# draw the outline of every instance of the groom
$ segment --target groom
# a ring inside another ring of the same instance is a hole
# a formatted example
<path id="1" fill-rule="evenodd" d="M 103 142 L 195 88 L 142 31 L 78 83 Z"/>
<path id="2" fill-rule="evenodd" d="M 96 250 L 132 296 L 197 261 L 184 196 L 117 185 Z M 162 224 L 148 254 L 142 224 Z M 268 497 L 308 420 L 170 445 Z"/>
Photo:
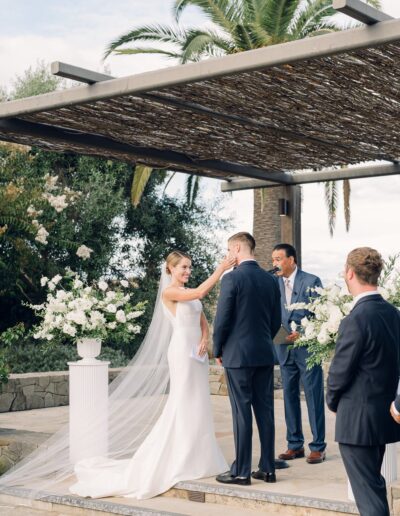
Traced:
<path id="1" fill-rule="evenodd" d="M 222 278 L 221 289 L 214 326 L 214 355 L 217 362 L 225 368 L 229 395 L 232 411 L 236 457 L 229 472 L 217 476 L 216 480 L 222 483 L 245 485 L 251 484 L 250 476 L 269 482 L 275 482 L 274 440 L 275 436 L 273 386 L 274 353 L 272 340 L 281 326 L 280 293 L 276 280 L 258 265 L 254 258 L 255 240 L 248 232 L 234 234 L 228 241 L 228 251 L 230 256 L 236 258 L 237 267 Z M 261 447 L 261 454 L 258 471 L 251 473 L 252 447 L 252 407 L 257 422 Z"/>

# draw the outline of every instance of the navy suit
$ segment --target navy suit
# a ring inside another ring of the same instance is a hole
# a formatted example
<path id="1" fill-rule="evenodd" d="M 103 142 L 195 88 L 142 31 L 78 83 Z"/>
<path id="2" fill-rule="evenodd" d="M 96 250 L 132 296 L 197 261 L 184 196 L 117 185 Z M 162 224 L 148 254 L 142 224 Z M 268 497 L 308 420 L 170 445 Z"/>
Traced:
<path id="1" fill-rule="evenodd" d="M 310 425 L 313 437 L 313 441 L 309 445 L 311 451 L 324 451 L 326 447 L 325 436 L 324 392 L 323 381 L 323 374 L 321 366 L 314 366 L 311 370 L 307 370 L 306 363 L 308 352 L 306 347 L 289 349 L 290 344 L 281 343 L 275 346 L 278 359 L 281 369 L 284 396 L 285 416 L 287 431 L 288 450 L 301 450 L 304 446 L 304 437 L 302 429 L 300 394 L 300 379 L 303 385 L 306 400 Z M 298 269 L 294 281 L 291 303 L 309 302 L 310 297 L 315 297 L 316 293 L 311 290 L 317 287 L 322 287 L 322 283 L 318 277 Z M 299 327 L 303 317 L 310 317 L 310 313 L 303 309 L 288 311 L 286 307 L 286 301 L 284 283 L 281 276 L 278 280 L 281 293 L 282 324 L 288 333 L 292 332 L 290 325 L 293 320 Z"/>
<path id="2" fill-rule="evenodd" d="M 223 359 L 232 411 L 236 458 L 231 467 L 232 476 L 250 477 L 252 453 L 252 407 L 257 423 L 261 446 L 261 456 L 258 468 L 267 473 L 274 472 L 274 443 L 275 437 L 274 422 L 273 375 L 274 360 L 273 339 L 281 324 L 280 299 L 279 288 L 273 276 L 261 268 L 256 261 L 245 261 L 222 278 L 220 295 L 214 325 L 214 357 Z"/>
<path id="3" fill-rule="evenodd" d="M 396 308 L 387 302 L 378 294 L 372 294 L 358 300 L 350 314 L 341 322 L 335 349 L 335 354 L 330 367 L 327 384 L 327 403 L 329 408 L 336 413 L 335 439 L 339 444 L 341 454 L 353 491 L 358 508 L 362 516 L 389 516 L 385 482 L 380 472 L 386 444 L 400 441 L 400 426 L 390 416 L 390 406 L 396 395 L 399 375 L 400 321 L 400 313 Z"/>

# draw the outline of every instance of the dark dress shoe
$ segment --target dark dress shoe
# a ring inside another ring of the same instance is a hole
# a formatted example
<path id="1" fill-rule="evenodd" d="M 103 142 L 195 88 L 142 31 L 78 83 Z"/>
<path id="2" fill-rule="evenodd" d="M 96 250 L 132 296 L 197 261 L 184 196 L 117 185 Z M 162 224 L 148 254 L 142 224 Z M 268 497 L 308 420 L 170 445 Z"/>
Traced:
<path id="1" fill-rule="evenodd" d="M 266 473 L 260 470 L 256 471 L 253 471 L 251 475 L 253 479 L 262 480 L 268 483 L 275 483 L 276 481 L 276 476 L 274 472 L 272 473 Z"/>
<path id="2" fill-rule="evenodd" d="M 228 484 L 246 485 L 250 485 L 251 481 L 250 477 L 240 477 L 234 476 L 229 472 L 225 472 L 227 473 L 220 474 L 216 476 L 216 480 L 221 483 Z"/>
<path id="3" fill-rule="evenodd" d="M 274 463 L 275 467 L 275 469 L 284 469 L 289 468 L 289 464 L 285 461 L 281 459 L 275 459 Z"/>
<path id="4" fill-rule="evenodd" d="M 297 450 L 293 450 L 289 449 L 285 452 L 279 455 L 279 459 L 281 459 L 285 461 L 300 458 L 304 458 L 304 448 Z"/>
<path id="5" fill-rule="evenodd" d="M 307 457 L 306 461 L 310 464 L 318 464 L 323 462 L 326 458 L 326 454 L 323 450 L 323 452 L 315 451 L 311 451 L 311 452 Z"/>

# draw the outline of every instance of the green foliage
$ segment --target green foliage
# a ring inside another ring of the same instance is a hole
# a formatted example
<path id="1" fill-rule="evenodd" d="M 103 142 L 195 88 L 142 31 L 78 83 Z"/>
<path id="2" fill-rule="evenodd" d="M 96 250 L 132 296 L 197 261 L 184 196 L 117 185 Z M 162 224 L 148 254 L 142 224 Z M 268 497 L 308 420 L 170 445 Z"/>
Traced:
<path id="1" fill-rule="evenodd" d="M 42 61 L 37 63 L 36 69 L 31 67 L 23 73 L 23 75 L 17 77 L 14 82 L 12 91 L 11 91 L 10 96 L 13 100 L 34 96 L 54 91 L 61 86 L 62 80 L 56 76 L 52 75 L 48 66 Z"/>
<path id="2" fill-rule="evenodd" d="M 3 314 L 0 330 L 13 325 L 18 321 L 33 322 L 33 313 L 23 306 L 23 302 L 39 304 L 44 300 L 44 293 L 39 280 L 43 276 L 51 277 L 63 271 L 66 266 L 80 273 L 86 274 L 89 281 L 114 272 L 110 270 L 109 263 L 117 247 L 121 233 L 121 221 L 117 218 L 123 216 L 126 209 L 126 192 L 130 171 L 126 165 L 99 159 L 43 152 L 34 150 L 24 151 L 1 146 L 0 153 L 0 309 Z M 61 187 L 81 192 L 80 196 L 60 213 L 42 199 L 46 174 L 57 175 Z M 44 213 L 37 218 L 49 233 L 47 245 L 36 240 L 36 231 L 32 226 L 32 219 L 27 216 L 27 207 L 32 204 Z M 75 254 L 82 243 L 94 250 L 89 260 L 83 260 Z"/>
<path id="3" fill-rule="evenodd" d="M 138 284 L 136 300 L 148 300 L 149 304 L 140 320 L 142 331 L 139 335 L 139 343 L 147 330 L 152 314 L 160 273 L 159 267 L 168 254 L 174 249 L 178 249 L 188 253 L 193 258 L 193 271 L 189 286 L 196 286 L 206 279 L 213 271 L 221 252 L 216 243 L 218 232 L 229 228 L 229 221 L 220 215 L 215 216 L 220 207 L 220 200 L 213 206 L 205 206 L 200 203 L 189 207 L 184 199 L 178 199 L 162 194 L 163 179 L 153 174 L 147 186 L 141 203 L 137 208 L 129 207 L 125 232 L 127 242 L 130 237 L 137 243 L 134 255 L 129 245 L 123 246 L 122 251 L 127 254 L 130 263 L 137 274 L 135 280 Z M 207 297 L 205 304 L 206 314 L 210 320 L 217 293 L 215 289 Z M 136 351 L 135 342 L 133 346 L 128 346 L 130 357 Z"/>
<path id="4" fill-rule="evenodd" d="M 161 25 L 148 25 L 135 28 L 122 35 L 110 43 L 105 52 L 105 58 L 112 53 L 123 54 L 156 53 L 177 59 L 182 63 L 199 60 L 203 58 L 235 53 L 302 38 L 339 29 L 332 17 L 337 13 L 332 7 L 332 0 L 236 0 L 175 0 L 173 7 L 177 24 L 173 26 Z M 203 13 L 209 22 L 216 26 L 217 30 L 205 27 L 183 28 L 179 23 L 184 12 L 190 6 L 195 6 Z M 166 46 L 157 48 L 136 46 L 126 48 L 125 44 L 156 42 Z M 377 0 L 369 0 L 368 3 L 377 7 L 381 3 Z"/>

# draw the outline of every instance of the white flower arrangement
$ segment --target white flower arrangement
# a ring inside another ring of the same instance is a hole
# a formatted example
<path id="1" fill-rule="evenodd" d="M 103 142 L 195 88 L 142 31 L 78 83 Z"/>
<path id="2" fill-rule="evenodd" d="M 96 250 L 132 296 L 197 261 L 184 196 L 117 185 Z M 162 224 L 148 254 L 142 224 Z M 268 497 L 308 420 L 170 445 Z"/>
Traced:
<path id="1" fill-rule="evenodd" d="M 86 260 L 90 258 L 90 256 L 93 251 L 93 250 L 85 245 L 81 245 L 78 249 L 77 248 L 76 255 L 84 260 Z"/>
<path id="2" fill-rule="evenodd" d="M 301 321 L 301 327 L 292 328 L 293 331 L 299 331 L 300 337 L 294 342 L 293 347 L 307 346 L 308 350 L 307 367 L 311 368 L 329 360 L 333 353 L 335 346 L 340 323 L 350 312 L 354 304 L 353 297 L 349 294 L 346 286 L 342 287 L 333 283 L 324 288 L 314 288 L 317 297 L 312 297 L 309 303 L 295 303 L 288 306 L 289 310 L 304 309 L 310 313 L 310 317 L 304 317 Z M 392 257 L 386 263 L 384 272 L 382 276 L 381 285 L 377 288 L 383 298 L 389 301 L 400 309 L 400 271 L 396 269 L 395 265 L 397 257 Z"/>
<path id="3" fill-rule="evenodd" d="M 63 340 L 71 340 L 75 341 L 81 338 L 96 338 L 105 339 L 112 333 L 123 336 L 126 341 L 127 334 L 133 335 L 140 332 L 141 327 L 130 322 L 144 314 L 145 301 L 132 305 L 131 294 L 118 285 L 111 290 L 109 285 L 104 279 L 93 285 L 89 285 L 73 271 L 67 270 L 65 276 L 57 275 L 50 279 L 44 276 L 41 280 L 41 286 L 47 286 L 49 292 L 45 303 L 37 306 L 30 305 L 42 319 L 34 334 L 34 338 L 50 341 L 57 338 Z"/>

